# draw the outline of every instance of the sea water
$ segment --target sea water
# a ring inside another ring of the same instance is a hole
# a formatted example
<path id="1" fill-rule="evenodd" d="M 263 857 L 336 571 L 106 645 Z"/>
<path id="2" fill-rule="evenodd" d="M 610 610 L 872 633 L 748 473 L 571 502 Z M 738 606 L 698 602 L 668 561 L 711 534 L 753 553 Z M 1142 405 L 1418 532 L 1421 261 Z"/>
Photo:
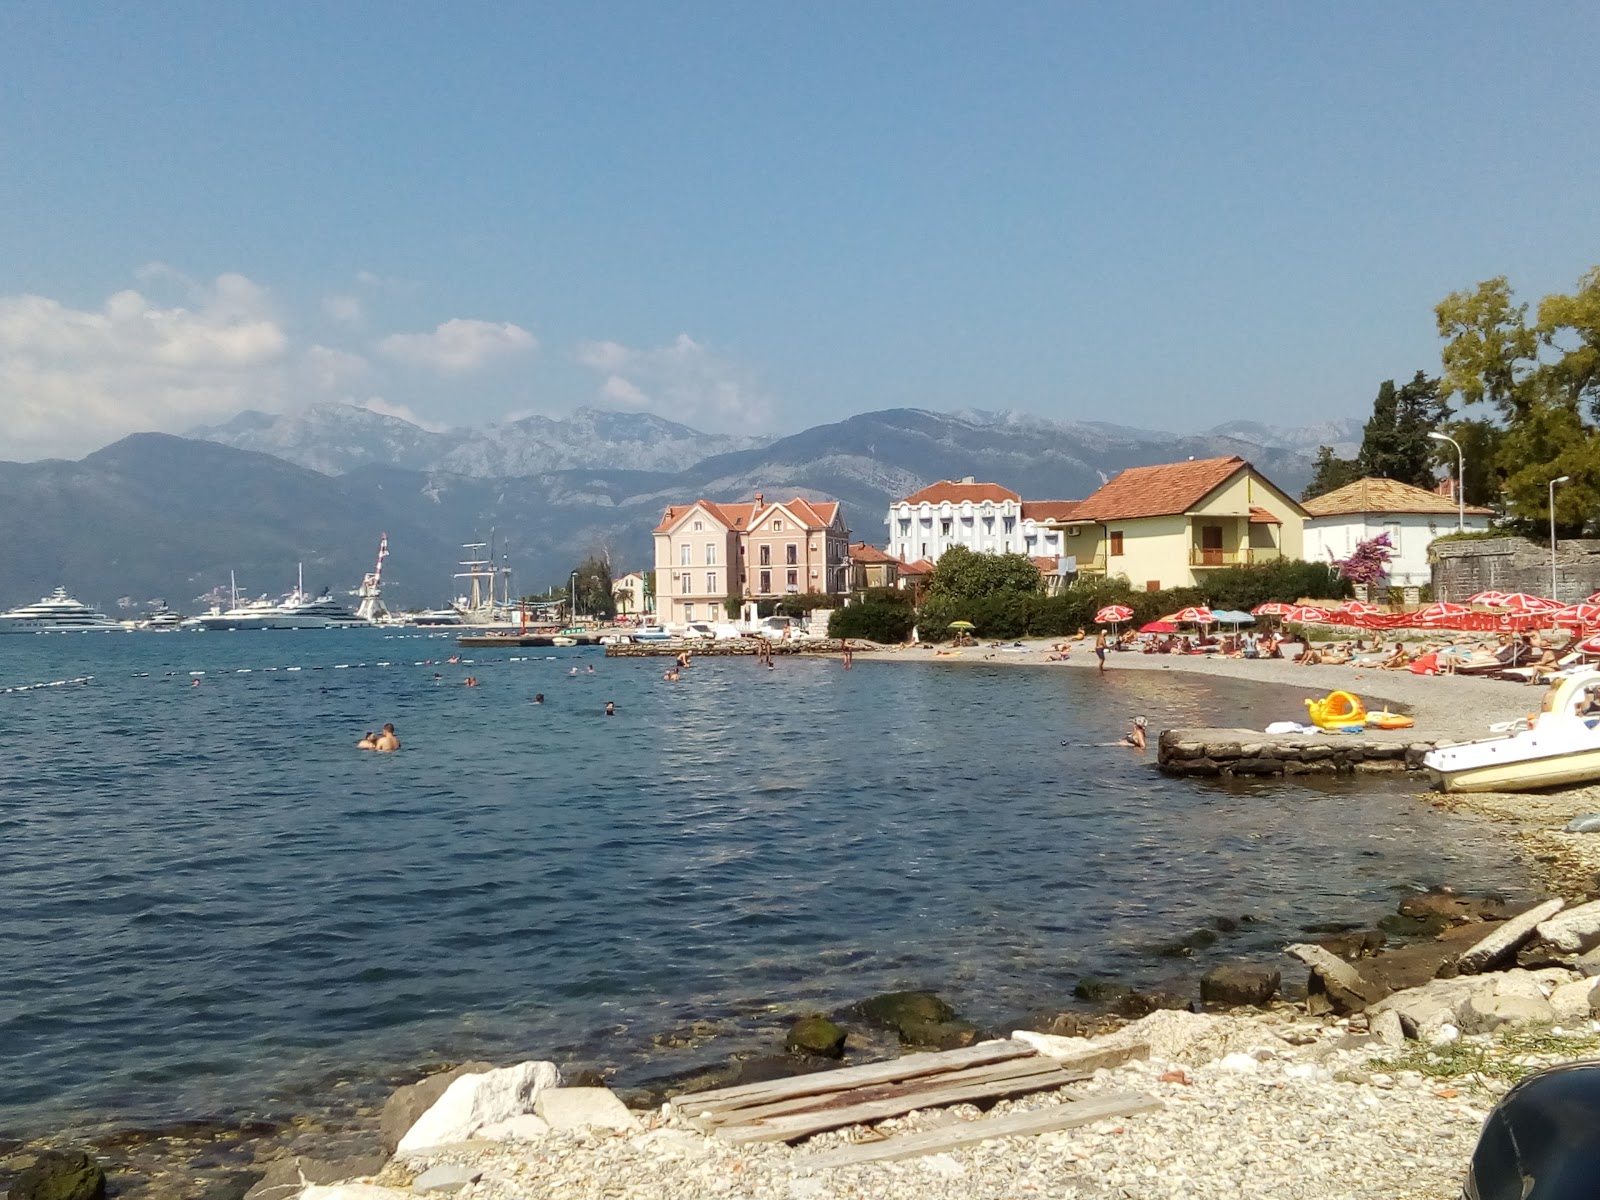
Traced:
<path id="1" fill-rule="evenodd" d="M 830 1010 L 887 988 L 933 988 L 980 1024 L 1063 1004 L 1082 975 L 1187 986 L 1213 960 L 1274 956 L 1312 922 L 1376 920 L 1405 886 L 1513 880 L 1505 851 L 1474 824 L 1429 810 L 1406 784 L 1263 782 L 1227 788 L 1161 778 L 1147 754 L 1114 744 L 1137 714 L 1152 725 L 1263 725 L 1299 709 L 1295 691 L 1163 672 L 1107 672 L 924 661 L 887 663 L 802 657 L 699 659 L 677 684 L 662 680 L 663 659 L 606 659 L 599 650 L 462 650 L 441 636 L 308 632 L 35 635 L 0 638 L 0 688 L 93 675 L 92 682 L 0 693 L 0 1126 L 18 1132 L 307 1104 L 332 1079 L 371 1078 L 435 1059 L 541 1057 L 619 1067 L 622 1082 L 663 1068 L 654 1040 L 693 1021 L 715 1034 L 700 1055 L 771 1044 L 771 1022 L 787 1013 Z M 1200 925 L 1253 917 L 1184 963 L 1151 952 Z M 356 751 L 357 738 L 394 721 L 405 748 L 392 756 Z"/>

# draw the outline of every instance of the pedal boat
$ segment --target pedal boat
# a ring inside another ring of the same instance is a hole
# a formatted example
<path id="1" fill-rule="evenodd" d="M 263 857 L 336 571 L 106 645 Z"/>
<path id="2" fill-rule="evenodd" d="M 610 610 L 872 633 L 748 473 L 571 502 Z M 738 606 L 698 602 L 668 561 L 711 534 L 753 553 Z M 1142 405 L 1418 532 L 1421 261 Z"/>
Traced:
<path id="1" fill-rule="evenodd" d="M 1539 713 L 1529 716 L 1525 726 L 1496 736 L 1433 749 L 1424 756 L 1423 763 L 1436 787 L 1445 792 L 1526 791 L 1600 781 L 1600 671 L 1590 670 L 1556 680 L 1543 699 Z"/>

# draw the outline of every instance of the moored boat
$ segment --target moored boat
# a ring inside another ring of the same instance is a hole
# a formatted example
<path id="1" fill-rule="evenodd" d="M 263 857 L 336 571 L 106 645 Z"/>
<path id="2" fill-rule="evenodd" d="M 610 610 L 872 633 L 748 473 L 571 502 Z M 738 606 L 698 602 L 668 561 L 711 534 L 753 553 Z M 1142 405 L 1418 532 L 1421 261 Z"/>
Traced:
<path id="1" fill-rule="evenodd" d="M 1487 738 L 1434 748 L 1422 760 L 1435 785 L 1445 792 L 1522 791 L 1600 781 L 1600 672 L 1592 670 L 1557 679 L 1546 693 L 1540 708 L 1525 728 Z"/>
<path id="2" fill-rule="evenodd" d="M 68 595 L 63 587 L 57 587 L 53 593 L 32 604 L 17 607 L 0 614 L 0 633 L 80 632 L 85 631 L 119 631 L 125 629 L 122 624 Z"/>

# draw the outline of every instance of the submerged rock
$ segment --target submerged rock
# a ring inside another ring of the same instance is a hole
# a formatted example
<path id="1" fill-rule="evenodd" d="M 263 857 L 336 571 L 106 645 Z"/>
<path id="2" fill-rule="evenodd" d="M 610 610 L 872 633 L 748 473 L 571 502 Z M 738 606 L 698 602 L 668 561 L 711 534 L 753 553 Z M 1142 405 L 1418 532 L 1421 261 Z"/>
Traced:
<path id="1" fill-rule="evenodd" d="M 980 1032 L 976 1026 L 963 1020 L 956 1019 L 945 1021 L 905 1021 L 897 1028 L 902 1045 L 921 1049 L 950 1050 L 972 1045 L 980 1039 Z"/>
<path id="2" fill-rule="evenodd" d="M 1129 985 L 1092 976 L 1086 976 L 1078 981 L 1073 990 L 1073 995 L 1078 999 L 1093 1002 L 1101 1002 L 1112 1001 L 1131 994 L 1133 990 Z"/>
<path id="3" fill-rule="evenodd" d="M 106 1195 L 106 1179 L 104 1171 L 90 1155 L 83 1151 L 64 1151 L 48 1150 L 41 1153 L 32 1165 L 20 1172 L 12 1183 L 9 1193 L 10 1200 L 103 1200 Z"/>
<path id="4" fill-rule="evenodd" d="M 1200 985 L 1201 999 L 1208 1003 L 1230 1006 L 1265 1006 L 1277 993 L 1282 980 L 1278 969 L 1263 966 L 1239 964 L 1215 966 L 1203 976 Z"/>
<path id="5" fill-rule="evenodd" d="M 955 1011 L 934 993 L 922 991 L 904 991 L 883 994 L 867 999 L 857 1006 L 857 1010 L 863 1018 L 884 1026 L 902 1031 L 906 1023 L 934 1023 L 947 1021 L 954 1017 Z"/>
<path id="6" fill-rule="evenodd" d="M 846 1035 L 845 1030 L 820 1014 L 800 1018 L 791 1027 L 785 1039 L 785 1049 L 790 1053 L 835 1059 L 843 1057 Z"/>

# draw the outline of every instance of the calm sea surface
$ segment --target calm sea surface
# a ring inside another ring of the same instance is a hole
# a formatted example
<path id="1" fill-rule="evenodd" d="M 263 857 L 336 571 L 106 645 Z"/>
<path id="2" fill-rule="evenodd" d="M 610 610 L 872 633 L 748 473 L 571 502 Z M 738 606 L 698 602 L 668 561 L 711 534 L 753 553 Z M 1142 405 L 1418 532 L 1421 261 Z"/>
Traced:
<path id="1" fill-rule="evenodd" d="M 722 1031 L 705 1057 L 771 1040 L 772 1006 L 829 1009 L 892 987 L 933 987 L 980 1023 L 1063 1002 L 1076 978 L 1092 972 L 1150 984 L 1198 974 L 1210 959 L 1272 952 L 1309 922 L 1376 919 L 1405 883 L 1515 883 L 1505 851 L 1474 825 L 1432 812 L 1397 787 L 1270 784 L 1224 789 L 1162 779 L 1148 757 L 1110 744 L 1140 712 L 1157 728 L 1178 723 L 1262 724 L 1298 712 L 1298 693 L 1162 673 L 1111 673 L 780 659 L 772 672 L 748 660 L 701 659 L 678 685 L 661 680 L 662 660 L 605 660 L 597 650 L 463 652 L 474 661 L 444 666 L 452 640 L 345 632 L 0 637 L 0 687 L 94 674 L 93 683 L 0 695 L 0 1128 L 25 1131 L 107 1120 L 128 1125 L 307 1101 L 332 1078 L 369 1077 L 435 1058 L 525 1055 L 621 1066 L 623 1080 L 666 1068 L 650 1037 L 704 1019 Z M 1189 963 L 1158 959 L 1149 950 L 1221 915 L 1258 918 Z M 406 745 L 397 756 L 356 752 L 356 738 L 392 719 Z"/>

